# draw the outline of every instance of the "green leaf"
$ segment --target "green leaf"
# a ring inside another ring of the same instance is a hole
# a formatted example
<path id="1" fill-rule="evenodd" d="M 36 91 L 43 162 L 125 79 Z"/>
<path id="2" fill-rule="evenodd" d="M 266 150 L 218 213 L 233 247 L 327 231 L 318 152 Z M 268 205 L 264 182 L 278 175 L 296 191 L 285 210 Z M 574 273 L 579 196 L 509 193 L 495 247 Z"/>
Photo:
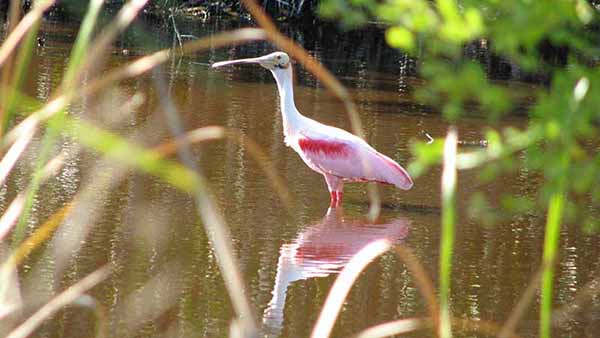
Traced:
<path id="1" fill-rule="evenodd" d="M 196 191 L 201 183 L 198 176 L 192 171 L 177 163 L 167 160 L 161 158 L 160 154 L 129 142 L 120 136 L 111 132 L 102 129 L 94 125 L 84 121 L 77 121 L 70 119 L 66 126 L 69 131 L 84 145 L 95 150 L 120 164 L 132 167 L 155 176 L 185 192 L 192 193 Z"/>
<path id="2" fill-rule="evenodd" d="M 401 49 L 408 52 L 413 52 L 415 45 L 415 38 L 413 33 L 407 29 L 403 27 L 399 26 L 389 28 L 386 32 L 386 40 L 388 44 L 392 47 Z"/>

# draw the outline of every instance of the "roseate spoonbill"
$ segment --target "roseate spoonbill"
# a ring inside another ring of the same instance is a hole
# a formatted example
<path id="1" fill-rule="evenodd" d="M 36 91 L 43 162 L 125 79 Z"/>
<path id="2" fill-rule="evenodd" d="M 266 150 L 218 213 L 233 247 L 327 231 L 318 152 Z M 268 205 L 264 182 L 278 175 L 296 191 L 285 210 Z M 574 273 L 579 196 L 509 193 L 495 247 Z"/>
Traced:
<path id="1" fill-rule="evenodd" d="M 390 184 L 402 189 L 407 190 L 413 186 L 413 181 L 405 169 L 393 160 L 377 151 L 362 139 L 344 130 L 323 124 L 302 115 L 295 106 L 293 92 L 293 71 L 289 56 L 283 52 L 275 52 L 261 57 L 218 62 L 213 64 L 212 68 L 235 64 L 257 64 L 271 71 L 276 81 L 280 97 L 280 106 L 283 119 L 284 139 L 286 145 L 294 149 L 311 169 L 323 175 L 329 189 L 331 206 L 339 206 L 343 200 L 343 181 L 354 182 L 374 181 L 379 183 Z"/>

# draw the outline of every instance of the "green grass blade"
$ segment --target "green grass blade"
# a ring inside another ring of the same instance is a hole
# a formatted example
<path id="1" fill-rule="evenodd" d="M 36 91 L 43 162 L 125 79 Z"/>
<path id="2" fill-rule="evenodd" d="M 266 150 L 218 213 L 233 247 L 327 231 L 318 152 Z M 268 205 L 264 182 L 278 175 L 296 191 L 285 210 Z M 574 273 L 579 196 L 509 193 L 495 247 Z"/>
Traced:
<path id="1" fill-rule="evenodd" d="M 455 129 L 451 128 L 448 133 L 444 147 L 444 165 L 442 177 L 442 227 L 440 244 L 440 329 L 439 336 L 443 338 L 450 338 L 452 335 L 451 329 L 450 300 L 451 277 L 454 235 L 454 230 L 456 219 L 455 197 L 456 185 L 456 163 L 457 141 L 457 133 Z"/>
<path id="2" fill-rule="evenodd" d="M 91 0 L 88 9 L 80 27 L 77 37 L 70 55 L 69 63 L 68 63 L 63 82 L 68 87 L 73 80 L 76 74 L 83 61 L 90 42 L 91 41 L 93 32 L 101 9 L 104 1 L 102 0 Z"/>
<path id="3" fill-rule="evenodd" d="M 551 196 L 549 203 L 544 244 L 542 281 L 540 319 L 540 338 L 551 338 L 551 323 L 552 303 L 554 268 L 554 262 L 557 254 L 558 244 L 560 233 L 560 228 L 564 205 L 564 195 L 560 191 Z"/>
<path id="4" fill-rule="evenodd" d="M 25 198 L 25 202 L 23 210 L 14 231 L 13 242 L 13 246 L 18 245 L 24 239 L 25 228 L 30 215 L 31 209 L 33 205 L 34 199 L 40 187 L 45 172 L 44 167 L 46 163 L 50 158 L 55 142 L 60 133 L 60 127 L 63 123 L 64 114 L 56 114 L 49 122 L 39 150 L 34 172 L 32 176 L 31 182 Z"/>
<path id="5" fill-rule="evenodd" d="M 15 114 L 15 107 L 17 103 L 16 93 L 20 91 L 25 79 L 29 64 L 30 64 L 33 51 L 40 25 L 40 21 L 38 19 L 32 26 L 28 32 L 18 52 L 16 60 L 16 64 L 12 78 L 12 82 L 7 92 L 6 102 L 4 106 L 4 112 L 0 127 L 0 134 L 4 134 L 4 131 L 7 127 L 9 122 Z"/>
<path id="6" fill-rule="evenodd" d="M 199 186 L 202 182 L 194 172 L 175 162 L 163 159 L 159 153 L 152 151 L 128 141 L 118 135 L 100 128 L 88 122 L 68 119 L 64 127 L 73 134 L 82 145 L 92 149 L 100 153 L 122 165 L 131 167 L 155 176 L 184 192 L 191 193 L 198 191 Z"/>

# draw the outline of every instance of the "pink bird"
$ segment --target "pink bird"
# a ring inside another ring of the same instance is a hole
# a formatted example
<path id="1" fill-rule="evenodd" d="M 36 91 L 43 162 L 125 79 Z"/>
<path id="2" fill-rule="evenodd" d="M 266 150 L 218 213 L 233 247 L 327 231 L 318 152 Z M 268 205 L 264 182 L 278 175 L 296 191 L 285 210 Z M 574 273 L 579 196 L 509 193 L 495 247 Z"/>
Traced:
<path id="1" fill-rule="evenodd" d="M 413 186 L 413 182 L 407 171 L 395 161 L 377 151 L 362 139 L 344 130 L 323 124 L 302 115 L 295 106 L 293 94 L 293 72 L 289 56 L 283 52 L 275 52 L 261 57 L 218 62 L 213 64 L 212 68 L 235 64 L 258 64 L 271 71 L 276 81 L 280 97 L 284 139 L 286 144 L 297 152 L 308 167 L 323 175 L 329 189 L 331 206 L 335 207 L 341 205 L 343 197 L 343 182 L 375 182 L 394 185 L 401 189 L 408 190 Z"/>

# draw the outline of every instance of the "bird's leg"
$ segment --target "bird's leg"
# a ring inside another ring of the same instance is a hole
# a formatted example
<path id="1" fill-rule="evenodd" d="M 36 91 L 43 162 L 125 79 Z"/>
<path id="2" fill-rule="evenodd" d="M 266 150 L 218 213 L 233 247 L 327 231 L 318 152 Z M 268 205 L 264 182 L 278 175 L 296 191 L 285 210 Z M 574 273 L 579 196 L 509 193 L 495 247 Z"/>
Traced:
<path id="1" fill-rule="evenodd" d="M 341 206 L 343 198 L 343 192 L 341 191 L 337 191 L 337 206 Z"/>
<path id="2" fill-rule="evenodd" d="M 325 174 L 324 176 L 330 192 L 330 207 L 334 208 L 340 206 L 342 201 L 343 189 L 343 180 L 337 176 L 329 175 Z"/>
<path id="3" fill-rule="evenodd" d="M 338 206 L 337 193 L 336 191 L 331 191 L 330 194 L 330 208 L 334 208 Z"/>

